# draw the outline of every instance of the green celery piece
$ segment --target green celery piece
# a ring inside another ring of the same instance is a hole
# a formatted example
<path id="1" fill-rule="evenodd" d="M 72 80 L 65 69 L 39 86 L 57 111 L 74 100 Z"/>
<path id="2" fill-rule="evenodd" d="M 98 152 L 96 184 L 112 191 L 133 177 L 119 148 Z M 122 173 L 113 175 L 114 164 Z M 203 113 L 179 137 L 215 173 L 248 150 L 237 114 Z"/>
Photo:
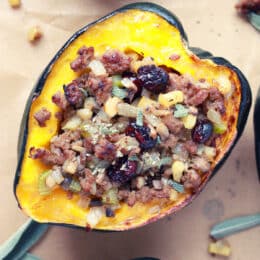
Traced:
<path id="1" fill-rule="evenodd" d="M 50 188 L 46 186 L 46 178 L 50 175 L 52 171 L 50 170 L 48 171 L 46 171 L 39 175 L 38 184 L 38 190 L 41 196 L 42 195 L 47 195 L 51 193 L 51 189 Z"/>
<path id="2" fill-rule="evenodd" d="M 112 95 L 117 97 L 121 99 L 122 99 L 126 98 L 128 94 L 127 90 L 124 89 L 117 86 L 113 86 L 112 91 Z"/>
<path id="3" fill-rule="evenodd" d="M 259 31 L 260 31 L 260 14 L 257 14 L 253 12 L 252 12 L 248 14 L 248 17 L 249 21 L 253 27 Z"/>
<path id="4" fill-rule="evenodd" d="M 115 75 L 113 76 L 112 77 L 112 82 L 113 86 L 119 87 L 123 86 L 121 81 L 122 79 L 121 75 Z"/>
<path id="5" fill-rule="evenodd" d="M 40 224 L 36 222 L 31 219 L 29 219 L 26 223 L 21 226 L 9 239 L 0 246 L 0 259 L 6 260 L 21 259 L 25 259 L 25 255 L 29 249 L 37 243 L 40 238 L 44 235 L 48 228 L 48 224 Z"/>
<path id="6" fill-rule="evenodd" d="M 260 225 L 260 213 L 239 217 L 229 219 L 219 223 L 213 226 L 210 232 L 211 237 L 215 238 L 216 239 L 220 239 L 238 232 Z"/>
<path id="7" fill-rule="evenodd" d="M 213 125 L 214 133 L 219 134 L 223 134 L 227 129 L 227 125 L 225 123 L 221 123 L 219 124 L 215 124 Z"/>

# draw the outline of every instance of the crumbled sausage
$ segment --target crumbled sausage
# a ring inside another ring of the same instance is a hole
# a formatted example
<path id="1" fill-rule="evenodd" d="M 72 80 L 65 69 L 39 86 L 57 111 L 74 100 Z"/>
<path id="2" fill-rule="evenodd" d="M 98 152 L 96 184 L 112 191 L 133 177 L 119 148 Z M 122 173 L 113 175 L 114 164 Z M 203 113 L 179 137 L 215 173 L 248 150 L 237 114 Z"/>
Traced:
<path id="1" fill-rule="evenodd" d="M 152 200 L 153 196 L 153 194 L 151 192 L 152 189 L 148 188 L 150 187 L 145 186 L 143 187 L 137 192 L 136 197 L 137 195 L 137 200 L 143 203 L 145 203 L 151 200 Z"/>
<path id="2" fill-rule="evenodd" d="M 73 82 L 65 86 L 64 87 L 65 96 L 67 100 L 70 104 L 71 105 L 77 108 L 78 108 L 82 107 L 85 97 L 83 91 L 81 90 L 76 82 Z"/>
<path id="3" fill-rule="evenodd" d="M 92 153 L 94 150 L 94 146 L 92 142 L 91 143 L 91 138 L 84 138 L 83 142 L 83 146 L 86 148 L 86 152 L 88 153 Z"/>
<path id="4" fill-rule="evenodd" d="M 171 133 L 176 134 L 180 133 L 183 127 L 183 125 L 182 121 L 174 117 L 173 114 L 168 114 L 170 115 L 167 115 L 163 117 L 162 118 L 163 123 L 167 126 Z"/>
<path id="5" fill-rule="evenodd" d="M 207 99 L 208 95 L 208 89 L 202 88 L 191 83 L 189 79 L 189 78 L 186 77 L 182 75 L 179 75 L 175 73 L 170 73 L 169 76 L 170 80 L 170 84 L 168 87 L 167 91 L 177 90 L 181 90 L 183 92 L 185 99 L 185 103 L 189 105 L 197 106 L 201 104 Z"/>
<path id="6" fill-rule="evenodd" d="M 213 87 L 209 89 L 209 94 L 208 98 L 204 104 L 204 112 L 206 113 L 209 109 L 213 109 L 217 111 L 222 114 L 226 113 L 225 112 L 224 96 L 222 94 L 217 88 Z"/>
<path id="7" fill-rule="evenodd" d="M 168 138 L 162 143 L 162 146 L 167 149 L 170 148 L 170 149 L 174 149 L 174 148 L 176 145 L 178 141 L 178 139 L 175 135 L 171 134 L 170 134 Z"/>
<path id="8" fill-rule="evenodd" d="M 80 180 L 80 184 L 84 191 L 89 193 L 93 195 L 95 195 L 97 191 L 96 186 L 96 182 L 95 178 L 92 174 L 91 170 L 87 168 L 85 170 L 85 174 L 84 178 L 81 178 Z"/>
<path id="9" fill-rule="evenodd" d="M 192 159 L 191 164 L 195 170 L 196 169 L 199 170 L 204 173 L 210 170 L 210 164 L 205 158 L 201 157 L 195 157 L 193 158 Z"/>
<path id="10" fill-rule="evenodd" d="M 191 169 L 192 170 L 188 170 L 182 177 L 181 180 L 183 184 L 186 189 L 191 189 L 196 190 L 199 186 L 201 182 L 201 178 L 200 176 L 195 170 Z"/>
<path id="11" fill-rule="evenodd" d="M 105 52 L 101 59 L 101 60 L 104 65 L 106 69 L 109 74 L 116 74 L 121 73 L 125 71 L 129 70 L 131 61 L 132 61 L 131 57 L 130 57 L 119 51 L 115 50 L 109 50 Z"/>
<path id="12" fill-rule="evenodd" d="M 198 145 L 194 142 L 191 140 L 187 140 L 189 141 L 186 141 L 184 145 L 187 151 L 191 154 L 196 154 L 196 153 L 198 149 Z"/>
<path id="13" fill-rule="evenodd" d="M 94 148 L 95 154 L 95 156 L 99 158 L 99 159 L 111 161 L 115 159 L 116 155 L 116 147 L 115 145 L 104 138 L 102 138 L 97 144 Z"/>
<path id="14" fill-rule="evenodd" d="M 90 73 L 88 81 L 88 89 L 91 95 L 95 96 L 96 100 L 99 105 L 102 105 L 109 97 L 111 93 L 112 87 L 112 81 L 111 77 L 103 76 L 105 75 L 99 76 L 95 76 L 94 74 Z"/>
<path id="15" fill-rule="evenodd" d="M 47 109 L 43 107 L 44 108 L 42 108 L 34 114 L 34 117 L 38 123 L 40 127 L 45 127 L 46 125 L 46 121 L 50 119 L 51 115 L 51 114 Z"/>
<path id="16" fill-rule="evenodd" d="M 93 47 L 89 47 L 83 46 L 77 51 L 78 56 L 75 60 L 71 62 L 70 66 L 73 71 L 78 72 L 83 70 L 86 69 L 86 68 L 90 62 L 94 57 L 94 49 Z"/>
<path id="17" fill-rule="evenodd" d="M 190 85 L 190 87 L 186 89 L 185 93 L 184 91 L 185 99 L 185 103 L 189 105 L 197 106 L 201 104 L 207 99 L 208 95 L 208 90 L 204 89 L 201 89 L 201 88 L 194 85 Z"/>
<path id="18" fill-rule="evenodd" d="M 132 207 L 136 202 L 136 192 L 135 191 L 131 191 L 128 196 L 127 201 L 128 206 Z"/>
<path id="19" fill-rule="evenodd" d="M 59 91 L 53 95 L 52 98 L 52 102 L 56 104 L 57 106 L 63 110 L 65 110 L 68 106 L 69 104 L 63 93 L 62 93 Z"/>
<path id="20" fill-rule="evenodd" d="M 29 157 L 33 159 L 40 159 L 44 164 L 51 165 L 61 165 L 64 163 L 65 159 L 65 158 L 62 152 L 57 149 L 55 152 L 57 153 L 52 153 L 48 150 L 44 148 L 37 148 L 31 147 L 30 149 L 30 153 Z"/>
<path id="21" fill-rule="evenodd" d="M 168 92 L 179 89 L 180 91 L 183 88 L 187 87 L 190 82 L 188 78 L 184 76 L 176 74 L 177 73 L 169 73 L 169 80 L 170 84 L 167 87 L 167 92 Z"/>

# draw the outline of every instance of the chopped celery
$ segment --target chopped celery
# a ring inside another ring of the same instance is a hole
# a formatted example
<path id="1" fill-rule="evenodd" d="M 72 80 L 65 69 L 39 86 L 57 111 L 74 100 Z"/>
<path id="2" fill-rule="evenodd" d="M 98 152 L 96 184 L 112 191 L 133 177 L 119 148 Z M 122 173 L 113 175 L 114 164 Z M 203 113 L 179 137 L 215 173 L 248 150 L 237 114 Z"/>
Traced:
<path id="1" fill-rule="evenodd" d="M 222 123 L 214 124 L 213 129 L 214 129 L 214 133 L 218 134 L 222 134 L 227 130 L 227 126 L 223 121 Z"/>
<path id="2" fill-rule="evenodd" d="M 47 188 L 46 182 L 46 178 L 53 172 L 50 170 L 48 171 L 46 171 L 39 175 L 38 186 L 38 190 L 41 196 L 42 195 L 47 195 L 51 193 L 51 190 L 48 186 Z"/>
<path id="3" fill-rule="evenodd" d="M 81 187 L 79 182 L 75 180 L 72 180 L 69 187 L 69 190 L 73 192 L 80 192 L 81 191 Z"/>
<path id="4" fill-rule="evenodd" d="M 180 118 L 184 117 L 188 115 L 188 109 L 182 105 L 180 104 L 176 104 L 174 113 L 174 117 L 176 118 Z"/>
<path id="5" fill-rule="evenodd" d="M 112 77 L 112 82 L 113 86 L 118 87 L 119 87 L 123 86 L 121 81 L 122 79 L 123 78 L 119 75 L 115 75 L 113 76 Z"/>

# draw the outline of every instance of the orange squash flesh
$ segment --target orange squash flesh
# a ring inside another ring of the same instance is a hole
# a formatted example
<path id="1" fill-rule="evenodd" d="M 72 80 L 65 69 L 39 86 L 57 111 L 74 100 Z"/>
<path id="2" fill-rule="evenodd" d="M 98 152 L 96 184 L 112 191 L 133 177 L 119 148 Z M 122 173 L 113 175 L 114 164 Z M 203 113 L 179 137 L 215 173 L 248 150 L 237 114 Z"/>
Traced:
<path id="1" fill-rule="evenodd" d="M 57 106 L 51 102 L 51 98 L 58 90 L 63 91 L 62 86 L 79 76 L 70 69 L 70 62 L 75 59 L 78 49 L 83 45 L 95 47 L 95 55 L 100 55 L 110 48 L 125 51 L 132 50 L 146 57 L 153 57 L 156 65 L 164 65 L 181 73 L 190 75 L 194 80 L 205 79 L 211 86 L 218 87 L 223 94 L 228 97 L 226 101 L 226 115 L 224 119 L 228 124 L 228 130 L 217 141 L 217 157 L 212 166 L 212 171 L 215 166 L 225 155 L 234 141 L 237 134 L 237 123 L 241 98 L 241 86 L 237 74 L 228 67 L 215 64 L 210 60 L 201 60 L 189 51 L 178 29 L 169 23 L 160 16 L 152 12 L 134 9 L 116 13 L 104 20 L 93 25 L 75 39 L 63 52 L 53 65 L 46 79 L 40 95 L 34 99 L 30 107 L 28 126 L 28 133 L 25 151 L 23 156 L 19 181 L 16 187 L 16 196 L 23 211 L 38 222 L 70 224 L 82 227 L 86 226 L 86 216 L 89 210 L 78 207 L 79 196 L 74 195 L 72 199 L 68 200 L 66 192 L 58 188 L 49 195 L 41 196 L 38 191 L 38 176 L 48 168 L 40 161 L 29 158 L 29 147 L 48 147 L 50 140 L 59 131 L 59 124 L 54 115 L 58 110 Z M 185 194 L 179 196 L 177 201 L 161 200 L 155 199 L 150 203 L 145 204 L 137 203 L 132 207 L 122 203 L 121 208 L 116 211 L 116 217 L 112 218 L 103 217 L 94 229 L 109 230 L 124 230 L 138 227 L 158 219 L 187 205 L 197 194 Z M 46 122 L 46 127 L 40 127 L 32 115 L 42 107 L 46 107 L 52 114 L 51 119 Z M 204 187 L 210 176 L 210 173 L 204 177 L 201 189 Z M 180 59 L 174 61 L 169 58 L 174 54 L 180 55 Z M 149 210 L 156 205 L 160 206 L 160 212 Z"/>

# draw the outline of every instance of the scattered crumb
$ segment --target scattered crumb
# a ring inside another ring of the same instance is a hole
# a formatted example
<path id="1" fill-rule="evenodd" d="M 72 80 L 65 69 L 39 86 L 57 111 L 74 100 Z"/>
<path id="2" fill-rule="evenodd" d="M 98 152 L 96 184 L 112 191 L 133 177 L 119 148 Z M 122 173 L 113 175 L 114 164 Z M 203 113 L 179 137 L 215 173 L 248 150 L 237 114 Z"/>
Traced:
<path id="1" fill-rule="evenodd" d="M 19 8 L 21 5 L 21 0 L 8 0 L 10 6 L 15 9 Z"/>
<path id="2" fill-rule="evenodd" d="M 40 26 L 34 26 L 30 28 L 28 32 L 27 38 L 30 43 L 36 43 L 42 36 L 42 32 L 40 28 L 38 27 Z"/>
<path id="3" fill-rule="evenodd" d="M 210 242 L 209 244 L 208 251 L 210 254 L 215 255 L 225 256 L 227 257 L 231 255 L 231 248 L 229 244 L 226 240 L 219 240 L 215 242 Z"/>

